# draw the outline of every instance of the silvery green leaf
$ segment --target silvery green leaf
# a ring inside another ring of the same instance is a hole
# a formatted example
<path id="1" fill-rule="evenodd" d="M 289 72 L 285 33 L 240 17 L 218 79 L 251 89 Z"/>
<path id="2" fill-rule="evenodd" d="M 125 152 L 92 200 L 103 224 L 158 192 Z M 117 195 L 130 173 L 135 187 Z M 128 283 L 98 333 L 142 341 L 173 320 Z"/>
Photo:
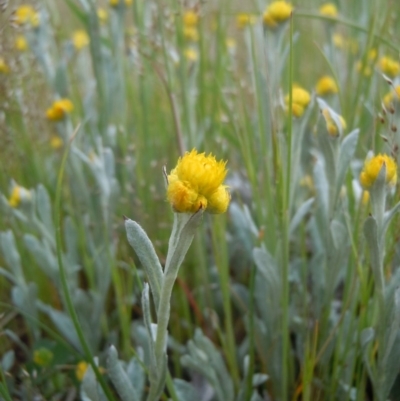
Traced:
<path id="1" fill-rule="evenodd" d="M 38 301 L 37 304 L 39 309 L 47 314 L 60 332 L 73 346 L 81 352 L 83 352 L 80 341 L 75 330 L 75 328 L 69 316 L 62 312 L 54 309 L 50 306 Z"/>
<path id="2" fill-rule="evenodd" d="M 4 269 L 5 268 L 0 267 L 0 275 L 4 277 L 10 281 L 11 283 L 16 284 L 17 284 L 16 278 L 11 273 Z"/>
<path id="3" fill-rule="evenodd" d="M 389 301 L 392 305 L 387 305 L 385 309 L 389 316 L 385 316 L 384 323 L 388 322 L 389 326 L 384 325 L 387 327 L 385 335 L 385 346 L 386 350 L 383 359 L 383 365 L 385 366 L 388 359 L 392 353 L 392 348 L 400 327 L 400 288 L 397 288 L 394 294 L 392 299 L 387 300 L 386 303 Z"/>
<path id="4" fill-rule="evenodd" d="M 345 178 L 346 173 L 349 167 L 350 163 L 353 159 L 357 144 L 358 140 L 359 133 L 359 129 L 355 129 L 349 134 L 345 137 L 340 146 L 339 155 L 338 169 L 338 173 L 336 186 L 338 194 Z"/>
<path id="5" fill-rule="evenodd" d="M 400 335 L 398 331 L 395 334 L 395 339 L 392 345 L 391 351 L 388 355 L 387 359 L 384 362 L 382 367 L 384 371 L 379 373 L 382 374 L 383 372 L 383 389 L 382 391 L 386 399 L 393 385 L 395 380 L 399 373 L 400 365 Z"/>
<path id="6" fill-rule="evenodd" d="M 295 214 L 291 220 L 289 230 L 290 235 L 293 235 L 294 232 L 300 223 L 310 210 L 314 202 L 314 198 L 309 198 L 311 199 L 306 200 L 297 210 Z"/>
<path id="7" fill-rule="evenodd" d="M 319 155 L 315 164 L 313 171 L 314 181 L 315 187 L 317 194 L 317 201 L 321 208 L 323 216 L 324 216 L 324 220 L 328 220 L 329 216 L 330 205 L 329 196 L 329 183 L 325 171 L 325 163 L 323 157 Z"/>
<path id="8" fill-rule="evenodd" d="M 381 252 L 380 245 L 378 237 L 378 228 L 376 220 L 373 216 L 369 216 L 366 220 L 364 224 L 364 234 L 366 238 L 370 254 L 372 268 L 374 273 L 375 278 L 379 286 L 382 287 L 384 283 L 381 283 L 383 274 L 382 269 Z"/>
<path id="9" fill-rule="evenodd" d="M 2 331 L 2 335 L 5 335 L 17 345 L 24 353 L 26 357 L 29 357 L 31 354 L 31 352 L 27 345 L 26 345 L 24 341 L 21 340 L 20 336 L 15 333 L 14 331 L 8 329 L 4 329 L 6 330 Z"/>
<path id="10" fill-rule="evenodd" d="M 5 352 L 2 358 L 1 362 L 1 366 L 2 370 L 6 372 L 10 370 L 14 364 L 15 360 L 15 354 L 13 350 L 8 350 L 10 351 Z"/>
<path id="11" fill-rule="evenodd" d="M 36 194 L 36 203 L 39 217 L 41 221 L 44 225 L 51 236 L 55 234 L 53 222 L 52 213 L 51 201 L 47 191 L 44 186 L 40 184 L 37 189 Z"/>
<path id="12" fill-rule="evenodd" d="M 348 237 L 346 228 L 342 223 L 335 219 L 331 221 L 330 228 L 331 233 L 334 246 L 335 246 L 336 250 L 343 250 L 343 249 L 347 242 Z"/>
<path id="13" fill-rule="evenodd" d="M 371 327 L 364 329 L 361 333 L 360 341 L 362 349 L 363 348 L 365 348 L 374 338 L 375 334 L 375 330 Z"/>
<path id="14" fill-rule="evenodd" d="M 160 298 L 160 293 L 163 280 L 163 274 L 161 265 L 151 242 L 147 235 L 140 225 L 133 220 L 127 219 L 125 223 L 128 241 L 136 253 L 147 274 L 155 305 L 157 311 Z"/>
<path id="15" fill-rule="evenodd" d="M 126 369 L 126 372 L 129 378 L 132 385 L 135 389 L 138 395 L 139 399 L 143 399 L 142 398 L 144 392 L 145 384 L 146 379 L 142 364 L 138 361 L 137 357 L 143 361 L 143 352 L 140 347 L 137 351 L 137 356 L 132 357 Z"/>
<path id="16" fill-rule="evenodd" d="M 179 379 L 174 379 L 174 387 L 179 401 L 191 401 L 195 400 L 199 397 L 198 396 L 194 387 L 189 383 L 183 380 Z"/>
<path id="17" fill-rule="evenodd" d="M 252 379 L 252 383 L 253 387 L 257 387 L 265 383 L 269 378 L 269 376 L 265 374 L 254 374 Z"/>
<path id="18" fill-rule="evenodd" d="M 263 398 L 259 395 L 257 391 L 254 391 L 253 393 L 250 401 L 264 401 L 264 398 Z"/>
<path id="19" fill-rule="evenodd" d="M 398 202 L 394 207 L 385 213 L 383 222 L 382 235 L 386 235 L 385 234 L 390 223 L 396 214 L 400 209 L 400 202 Z"/>
<path id="20" fill-rule="evenodd" d="M 64 219 L 64 235 L 66 246 L 67 258 L 69 263 L 73 264 L 78 265 L 79 261 L 78 244 L 78 234 L 76 229 L 71 218 L 69 216 Z"/>
<path id="21" fill-rule="evenodd" d="M 123 401 L 139 401 L 139 397 L 132 385 L 118 358 L 118 354 L 116 349 L 112 344 L 108 351 L 107 366 L 108 374 L 118 393 L 122 400 Z"/>
<path id="22" fill-rule="evenodd" d="M 169 242 L 168 254 L 166 260 L 165 273 L 166 275 L 171 268 L 173 270 L 175 277 L 192 241 L 197 228 L 201 221 L 204 211 L 202 208 L 197 213 L 193 214 L 179 213 L 174 213 L 174 223 L 173 228 Z"/>
<path id="23" fill-rule="evenodd" d="M 8 230 L 0 233 L 0 245 L 3 257 L 9 268 L 11 268 L 16 282 L 20 285 L 24 286 L 26 284 L 23 271 L 22 269 L 20 256 L 16 245 L 14 235 L 12 231 Z"/>
<path id="24" fill-rule="evenodd" d="M 94 372 L 91 366 L 89 365 L 86 371 L 81 385 L 80 391 L 82 400 L 99 401 L 106 401 L 107 399 L 101 387 L 98 383 Z"/>

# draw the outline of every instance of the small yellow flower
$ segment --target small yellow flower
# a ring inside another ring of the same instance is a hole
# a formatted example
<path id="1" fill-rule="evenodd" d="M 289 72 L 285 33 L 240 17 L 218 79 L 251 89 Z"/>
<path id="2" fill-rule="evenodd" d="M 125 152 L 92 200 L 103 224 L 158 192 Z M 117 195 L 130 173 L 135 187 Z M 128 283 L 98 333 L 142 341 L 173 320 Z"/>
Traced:
<path id="1" fill-rule="evenodd" d="M 76 378 L 77 378 L 80 383 L 83 379 L 89 366 L 87 362 L 83 361 L 80 361 L 77 365 L 75 371 Z"/>
<path id="2" fill-rule="evenodd" d="M 295 117 L 300 117 L 304 114 L 305 109 L 311 101 L 311 97 L 309 92 L 299 86 L 294 86 L 292 89 L 292 112 Z M 285 102 L 287 108 L 289 105 L 289 94 L 285 96 Z"/>
<path id="3" fill-rule="evenodd" d="M 382 72 L 387 75 L 391 77 L 397 76 L 399 74 L 400 70 L 400 63 L 390 57 L 386 56 L 383 56 L 379 61 L 379 66 Z"/>
<path id="4" fill-rule="evenodd" d="M 178 160 L 177 166 L 172 170 L 168 176 L 167 198 L 176 212 L 183 213 L 195 213 L 201 209 L 207 210 L 211 213 L 223 213 L 227 210 L 230 200 L 230 195 L 227 188 L 223 183 L 227 173 L 225 161 L 217 161 L 212 154 L 207 155 L 204 153 L 199 154 L 197 150 L 193 149 Z"/>
<path id="5" fill-rule="evenodd" d="M 86 31 L 81 29 L 80 30 L 76 30 L 73 34 L 72 39 L 74 46 L 77 50 L 80 50 L 90 44 L 90 39 Z"/>
<path id="6" fill-rule="evenodd" d="M 362 198 L 361 201 L 363 206 L 367 205 L 370 199 L 370 195 L 369 191 L 365 190 L 364 190 L 362 194 Z"/>
<path id="7" fill-rule="evenodd" d="M 236 17 L 236 24 L 239 29 L 244 29 L 246 26 L 253 25 L 255 24 L 256 20 L 255 16 L 248 13 L 238 13 Z"/>
<path id="8" fill-rule="evenodd" d="M 189 27 L 194 28 L 197 26 L 199 19 L 199 17 L 197 13 L 191 10 L 187 11 L 186 11 L 183 16 L 183 23 L 185 27 Z"/>
<path id="9" fill-rule="evenodd" d="M 2 57 L 0 57 L 0 74 L 8 74 L 10 71 L 10 69 L 8 65 Z"/>
<path id="10" fill-rule="evenodd" d="M 332 3 L 324 3 L 319 9 L 320 14 L 325 16 L 332 17 L 337 17 L 338 15 L 338 11 L 336 5 Z"/>
<path id="11" fill-rule="evenodd" d="M 227 38 L 225 41 L 226 47 L 231 50 L 235 49 L 236 47 L 236 43 L 235 39 L 231 38 Z"/>
<path id="12" fill-rule="evenodd" d="M 62 148 L 64 142 L 63 142 L 62 138 L 56 135 L 52 135 L 50 139 L 50 144 L 51 148 L 55 150 L 60 150 L 58 149 Z"/>
<path id="13" fill-rule="evenodd" d="M 14 20 L 15 24 L 20 25 L 30 24 L 33 27 L 37 27 L 39 24 L 39 15 L 33 7 L 29 5 L 21 5 L 21 6 L 17 8 L 14 14 Z"/>
<path id="14" fill-rule="evenodd" d="M 28 48 L 28 44 L 26 39 L 25 36 L 21 35 L 18 35 L 15 40 L 15 46 L 17 50 L 22 51 L 26 51 Z"/>
<path id="15" fill-rule="evenodd" d="M 45 367 L 49 366 L 54 356 L 52 352 L 48 349 L 43 347 L 34 351 L 34 353 L 33 360 L 35 364 L 41 367 Z"/>
<path id="16" fill-rule="evenodd" d="M 379 154 L 370 159 L 365 161 L 363 170 L 360 175 L 360 182 L 364 189 L 368 189 L 372 187 L 378 176 L 380 172 L 383 165 L 385 165 L 386 169 L 386 183 L 391 186 L 395 186 L 397 181 L 397 165 L 395 160 L 391 157 L 385 154 Z"/>
<path id="17" fill-rule="evenodd" d="M 116 7 L 122 2 L 119 0 L 109 0 L 109 5 L 112 7 Z M 127 6 L 130 6 L 133 2 L 133 0 L 124 0 L 124 4 Z"/>
<path id="18" fill-rule="evenodd" d="M 394 89 L 386 94 L 383 98 L 383 102 L 386 107 L 389 107 L 392 102 L 400 100 L 400 85 L 397 85 Z"/>
<path id="19" fill-rule="evenodd" d="M 188 26 L 184 26 L 183 31 L 184 36 L 187 40 L 195 42 L 196 41 L 198 41 L 199 37 L 198 31 L 196 27 Z"/>
<path id="20" fill-rule="evenodd" d="M 97 10 L 97 14 L 98 18 L 102 24 L 106 22 L 108 18 L 108 14 L 106 10 L 104 8 L 100 7 Z"/>
<path id="21" fill-rule="evenodd" d="M 10 197 L 8 201 L 9 205 L 13 208 L 17 208 L 21 202 L 21 187 L 17 185 L 15 185 L 11 193 Z"/>
<path id="22" fill-rule="evenodd" d="M 343 36 L 339 33 L 335 33 L 332 38 L 333 38 L 333 43 L 335 47 L 342 49 L 345 47 L 345 40 Z"/>
<path id="23" fill-rule="evenodd" d="M 47 119 L 51 120 L 52 121 L 59 121 L 63 119 L 66 115 L 72 111 L 74 107 L 72 102 L 68 99 L 64 98 L 54 101 L 52 105 L 46 112 Z"/>
<path id="24" fill-rule="evenodd" d="M 198 55 L 197 51 L 192 48 L 188 48 L 184 50 L 184 55 L 187 60 L 192 62 L 197 61 L 198 57 Z"/>
<path id="25" fill-rule="evenodd" d="M 338 125 L 332 116 L 328 108 L 322 110 L 322 114 L 324 118 L 326 123 L 326 127 L 328 132 L 331 136 L 336 137 L 338 134 Z M 341 129 L 342 130 L 346 129 L 347 125 L 345 120 L 344 119 L 341 115 L 338 115 L 338 119 L 340 123 Z"/>
<path id="26" fill-rule="evenodd" d="M 376 59 L 378 54 L 376 49 L 374 48 L 373 48 L 369 50 L 367 56 L 368 60 L 373 61 Z"/>
<path id="27" fill-rule="evenodd" d="M 316 85 L 316 91 L 317 95 L 321 96 L 338 93 L 338 88 L 336 83 L 334 79 L 330 76 L 325 76 L 321 77 L 318 81 Z"/>
<path id="28" fill-rule="evenodd" d="M 275 28 L 279 24 L 289 19 L 293 10 L 293 6 L 285 1 L 274 1 L 267 7 L 263 15 L 263 23 L 271 28 Z"/>

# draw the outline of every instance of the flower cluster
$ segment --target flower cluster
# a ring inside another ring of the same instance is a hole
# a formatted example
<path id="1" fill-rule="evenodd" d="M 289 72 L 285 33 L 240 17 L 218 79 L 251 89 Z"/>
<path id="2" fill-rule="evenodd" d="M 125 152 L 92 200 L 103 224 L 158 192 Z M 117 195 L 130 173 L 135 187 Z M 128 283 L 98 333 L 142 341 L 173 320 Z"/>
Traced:
<path id="1" fill-rule="evenodd" d="M 290 4 L 285 1 L 274 1 L 268 6 L 263 15 L 263 20 L 264 24 L 271 28 L 275 28 L 276 27 L 290 18 L 292 11 L 293 13 L 293 8 Z"/>
<path id="2" fill-rule="evenodd" d="M 360 175 L 360 182 L 365 189 L 368 189 L 372 187 L 378 177 L 383 165 L 385 165 L 386 171 L 386 183 L 391 186 L 395 186 L 397 182 L 397 165 L 395 160 L 391 157 L 385 154 L 378 154 L 378 155 L 366 160 L 364 164 L 364 167 Z"/>
<path id="3" fill-rule="evenodd" d="M 198 39 L 198 32 L 197 27 L 199 19 L 199 15 L 195 12 L 191 10 L 184 12 L 183 19 L 183 32 L 186 39 L 190 41 L 197 41 Z"/>
<path id="4" fill-rule="evenodd" d="M 195 213 L 201 209 L 206 210 L 211 213 L 222 213 L 227 210 L 230 200 L 230 195 L 226 186 L 223 182 L 227 173 L 225 161 L 217 161 L 212 154 L 198 153 L 197 150 L 193 149 L 178 160 L 177 166 L 172 170 L 168 176 L 167 198 L 176 212 L 183 213 Z"/>
<path id="5" fill-rule="evenodd" d="M 47 108 L 46 115 L 47 119 L 51 120 L 52 121 L 60 121 L 64 119 L 66 115 L 70 113 L 73 109 L 74 108 L 73 104 L 69 99 L 65 98 L 54 101 L 52 105 L 48 110 Z"/>
<path id="6" fill-rule="evenodd" d="M 311 97 L 309 92 L 299 86 L 294 86 L 292 89 L 292 111 L 294 116 L 296 117 L 300 117 L 304 114 L 305 109 L 309 104 L 311 100 Z M 289 106 L 289 93 L 285 98 L 285 102 L 287 109 Z"/>

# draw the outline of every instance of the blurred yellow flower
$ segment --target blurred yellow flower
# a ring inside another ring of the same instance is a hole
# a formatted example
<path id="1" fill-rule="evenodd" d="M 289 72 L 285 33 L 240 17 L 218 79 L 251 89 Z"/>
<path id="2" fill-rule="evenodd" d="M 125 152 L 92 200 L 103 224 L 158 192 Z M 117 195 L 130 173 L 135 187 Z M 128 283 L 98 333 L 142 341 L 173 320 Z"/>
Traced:
<path id="1" fill-rule="evenodd" d="M 293 10 L 293 6 L 285 1 L 274 1 L 267 7 L 263 15 L 263 23 L 272 28 L 276 27 L 278 24 L 283 22 L 289 19 Z"/>
<path id="2" fill-rule="evenodd" d="M 231 38 L 227 38 L 225 41 L 226 47 L 229 49 L 234 49 L 236 47 L 236 43 L 235 39 Z"/>
<path id="3" fill-rule="evenodd" d="M 363 69 L 363 62 L 360 60 L 359 60 L 356 65 L 356 71 L 360 73 L 366 77 L 368 77 L 372 75 L 372 69 L 370 65 L 365 65 Z"/>
<path id="4" fill-rule="evenodd" d="M 322 110 L 322 114 L 324 118 L 326 123 L 326 127 L 328 132 L 331 136 L 336 137 L 338 134 L 338 127 L 336 122 L 333 118 L 328 108 Z M 344 119 L 341 115 L 337 115 L 341 126 L 341 130 L 342 130 L 346 129 L 347 125 L 345 120 Z"/>
<path id="5" fill-rule="evenodd" d="M 379 61 L 379 66 L 382 72 L 387 75 L 391 77 L 397 76 L 399 74 L 400 70 L 400 63 L 390 57 L 386 56 L 383 56 Z"/>
<path id="6" fill-rule="evenodd" d="M 242 29 L 250 25 L 254 25 L 256 21 L 256 17 L 254 15 L 247 13 L 238 13 L 236 17 L 236 24 L 239 29 Z"/>
<path id="7" fill-rule="evenodd" d="M 225 161 L 217 161 L 212 154 L 207 155 L 204 153 L 199 154 L 194 148 L 191 152 L 186 152 L 184 156 L 179 159 L 176 167 L 172 170 L 168 176 L 167 198 L 176 212 L 183 213 L 195 213 L 202 208 L 211 213 L 223 213 L 227 210 L 230 200 L 230 195 L 227 188 L 223 183 L 227 173 Z"/>
<path id="8" fill-rule="evenodd" d="M 299 86 L 293 86 L 292 91 L 292 111 L 294 116 L 296 117 L 300 117 L 304 114 L 305 109 L 311 101 L 311 97 L 309 92 Z M 288 93 L 285 97 L 285 102 L 287 109 L 289 106 L 289 95 Z"/>
<path id="9" fill-rule="evenodd" d="M 191 10 L 187 11 L 186 11 L 183 16 L 183 23 L 185 27 L 189 27 L 193 28 L 197 26 L 199 18 L 198 14 L 195 12 Z"/>
<path id="10" fill-rule="evenodd" d="M 192 41 L 198 41 L 199 36 L 197 28 L 192 26 L 184 26 L 183 31 L 184 36 L 187 40 Z"/>
<path id="11" fill-rule="evenodd" d="M 331 76 L 325 75 L 319 79 L 316 85 L 316 91 L 317 95 L 321 96 L 338 93 L 338 88 L 335 80 Z"/>
<path id="12" fill-rule="evenodd" d="M 2 57 L 0 57 L 0 74 L 6 74 L 10 72 L 10 69 L 8 65 Z"/>
<path id="13" fill-rule="evenodd" d="M 339 33 L 335 33 L 332 38 L 334 46 L 338 48 L 343 49 L 345 45 L 345 40 L 343 36 Z"/>
<path id="14" fill-rule="evenodd" d="M 370 195 L 369 191 L 365 190 L 364 190 L 362 194 L 362 198 L 361 201 L 364 206 L 367 205 L 370 199 Z"/>
<path id="15" fill-rule="evenodd" d="M 89 45 L 90 41 L 90 39 L 86 31 L 81 29 L 77 30 L 73 33 L 72 40 L 74 47 L 78 50 L 80 50 L 85 47 Z"/>
<path id="16" fill-rule="evenodd" d="M 89 365 L 88 364 L 88 363 L 84 361 L 80 361 L 76 366 L 75 373 L 76 377 L 80 383 L 82 381 L 85 375 Z"/>
<path id="17" fill-rule="evenodd" d="M 54 101 L 51 107 L 47 109 L 46 113 L 47 119 L 51 120 L 52 121 L 59 121 L 63 119 L 66 115 L 72 111 L 74 107 L 72 102 L 68 99 L 65 98 Z"/>
<path id="18" fill-rule="evenodd" d="M 100 7 L 97 10 L 97 14 L 98 18 L 102 24 L 106 22 L 108 18 L 108 14 L 106 10 L 104 8 Z"/>
<path id="19" fill-rule="evenodd" d="M 330 17 L 337 17 L 338 15 L 338 11 L 336 5 L 332 3 L 324 3 L 319 9 L 320 14 Z"/>
<path id="20" fill-rule="evenodd" d="M 184 50 L 184 55 L 187 60 L 192 61 L 196 61 L 198 58 L 198 54 L 196 50 L 192 48 L 188 48 Z"/>
<path id="21" fill-rule="evenodd" d="M 15 39 L 15 46 L 17 50 L 22 51 L 26 51 L 28 48 L 28 44 L 26 39 L 25 36 L 21 35 L 18 35 Z"/>
<path id="22" fill-rule="evenodd" d="M 33 360 L 35 364 L 41 367 L 45 367 L 49 366 L 54 357 L 53 352 L 46 348 L 42 347 L 34 351 Z"/>
<path id="23" fill-rule="evenodd" d="M 369 189 L 373 185 L 377 178 L 380 172 L 383 165 L 385 165 L 386 169 L 386 183 L 391 186 L 395 186 L 397 181 L 397 165 L 395 160 L 391 157 L 385 154 L 379 154 L 370 159 L 365 161 L 363 170 L 360 175 L 360 183 L 365 189 Z"/>
<path id="24" fill-rule="evenodd" d="M 393 90 L 387 93 L 383 98 L 383 102 L 386 107 L 387 107 L 392 103 L 395 101 L 398 101 L 400 98 L 400 85 L 397 85 L 397 86 L 393 88 Z"/>
<path id="25" fill-rule="evenodd" d="M 63 142 L 62 138 L 56 135 L 52 135 L 50 138 L 50 144 L 51 148 L 55 150 L 59 150 L 63 145 L 64 142 Z"/>
<path id="26" fill-rule="evenodd" d="M 13 17 L 15 24 L 20 25 L 29 24 L 33 27 L 37 27 L 39 24 L 39 15 L 33 7 L 29 5 L 20 5 L 16 10 Z"/>
<path id="27" fill-rule="evenodd" d="M 373 61 L 376 59 L 378 54 L 376 49 L 374 48 L 373 48 L 369 50 L 367 56 L 368 60 Z"/>
<path id="28" fill-rule="evenodd" d="M 114 7 L 118 6 L 121 2 L 121 0 L 109 0 L 109 5 L 113 7 Z M 133 2 L 133 0 L 124 0 L 124 4 L 127 6 L 131 5 Z"/>
<path id="29" fill-rule="evenodd" d="M 30 191 L 18 185 L 14 185 L 11 192 L 10 197 L 8 200 L 8 203 L 10 207 L 15 208 L 19 207 L 19 206 L 23 200 L 28 200 L 32 197 Z"/>

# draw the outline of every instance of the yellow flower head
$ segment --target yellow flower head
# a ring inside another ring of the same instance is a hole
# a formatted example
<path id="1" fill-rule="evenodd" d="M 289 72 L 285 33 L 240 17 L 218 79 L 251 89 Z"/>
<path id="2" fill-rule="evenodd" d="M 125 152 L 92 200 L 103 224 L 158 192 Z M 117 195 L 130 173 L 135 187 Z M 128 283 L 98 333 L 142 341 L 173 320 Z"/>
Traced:
<path id="1" fill-rule="evenodd" d="M 400 98 L 400 85 L 397 85 L 394 89 L 386 94 L 383 98 L 383 102 L 386 107 L 389 107 L 394 101 L 398 101 Z"/>
<path id="2" fill-rule="evenodd" d="M 275 28 L 278 24 L 283 22 L 289 19 L 293 10 L 293 6 L 285 1 L 274 1 L 267 7 L 263 15 L 263 20 L 264 24 L 265 24 L 271 28 Z"/>
<path id="3" fill-rule="evenodd" d="M 17 50 L 22 51 L 26 51 L 28 48 L 28 44 L 26 39 L 25 36 L 21 35 L 18 35 L 15 40 L 15 46 Z"/>
<path id="4" fill-rule="evenodd" d="M 227 173 L 225 161 L 217 161 L 212 154 L 207 155 L 204 153 L 199 154 L 194 148 L 191 152 L 186 152 L 184 156 L 179 159 L 176 167 L 172 170 L 168 176 L 167 198 L 176 212 L 183 213 L 195 213 L 202 208 L 212 213 L 223 213 L 227 210 L 230 200 L 230 195 L 226 186 L 223 182 Z"/>
<path id="5" fill-rule="evenodd" d="M 51 148 L 55 150 L 59 150 L 63 146 L 63 142 L 62 138 L 56 135 L 52 135 L 50 139 L 50 144 Z"/>
<path id="6" fill-rule="evenodd" d="M 369 189 L 373 185 L 377 178 L 380 172 L 383 165 L 385 165 L 386 169 L 386 183 L 391 186 L 395 186 L 397 181 L 397 165 L 395 160 L 391 157 L 385 154 L 379 154 L 370 159 L 365 161 L 363 170 L 360 175 L 360 182 L 364 189 Z"/>
<path id="7" fill-rule="evenodd" d="M 184 50 L 184 55 L 187 60 L 192 62 L 197 61 L 198 57 L 198 54 L 195 49 L 191 48 L 188 48 Z"/>
<path id="8" fill-rule="evenodd" d="M 190 26 L 184 26 L 183 31 L 184 36 L 187 40 L 195 42 L 196 41 L 198 41 L 199 37 L 198 31 L 196 27 Z"/>
<path id="9" fill-rule="evenodd" d="M 242 29 L 250 25 L 254 25 L 256 21 L 256 19 L 254 15 L 247 13 L 238 13 L 236 17 L 236 24 L 239 29 Z"/>
<path id="10" fill-rule="evenodd" d="M 379 61 L 379 66 L 382 72 L 387 75 L 391 77 L 397 76 L 399 74 L 400 70 L 400 63 L 390 57 L 386 56 L 383 56 Z"/>
<path id="11" fill-rule="evenodd" d="M 10 69 L 8 65 L 2 57 L 0 57 L 0 74 L 6 74 L 10 72 Z"/>
<path id="12" fill-rule="evenodd" d="M 185 27 L 192 27 L 192 28 L 196 27 L 198 23 L 199 17 L 197 13 L 191 10 L 187 11 L 186 11 L 183 16 L 183 23 Z"/>
<path id="13" fill-rule="evenodd" d="M 26 201 L 31 199 L 31 195 L 30 191 L 18 185 L 14 185 L 11 192 L 10 197 L 8 201 L 9 206 L 13 208 L 18 208 L 23 201 Z"/>
<path id="14" fill-rule="evenodd" d="M 333 118 L 329 109 L 326 108 L 322 110 L 322 114 L 324 118 L 326 123 L 326 127 L 328 132 L 331 136 L 336 137 L 338 134 L 338 123 L 340 123 L 340 129 L 342 130 L 346 129 L 347 125 L 345 120 L 344 119 L 341 115 L 337 115 L 338 122 L 336 122 L 334 118 Z"/>
<path id="15" fill-rule="evenodd" d="M 41 367 L 48 367 L 53 359 L 53 352 L 48 349 L 43 347 L 34 351 L 33 360 L 35 364 Z"/>
<path id="16" fill-rule="evenodd" d="M 107 11 L 104 8 L 100 7 L 97 10 L 97 14 L 98 18 L 101 23 L 105 23 L 107 21 L 108 17 Z"/>
<path id="17" fill-rule="evenodd" d="M 109 0 L 109 3 L 111 7 L 116 7 L 122 2 L 119 0 Z M 126 6 L 130 6 L 133 2 L 133 0 L 124 0 L 124 2 L 123 2 Z"/>
<path id="18" fill-rule="evenodd" d="M 334 79 L 330 76 L 326 75 L 319 79 L 316 85 L 316 91 L 317 95 L 321 96 L 338 93 L 338 88 L 336 83 Z"/>
<path id="19" fill-rule="evenodd" d="M 17 8 L 14 14 L 14 20 L 15 24 L 20 25 L 30 24 L 33 27 L 37 27 L 39 24 L 39 15 L 32 6 L 28 5 L 21 5 L 21 6 Z"/>
<path id="20" fill-rule="evenodd" d="M 77 378 L 80 383 L 83 379 L 89 366 L 87 362 L 83 361 L 80 361 L 77 365 L 75 371 L 76 378 Z"/>
<path id="21" fill-rule="evenodd" d="M 90 39 L 86 31 L 81 29 L 77 30 L 73 33 L 72 40 L 74 47 L 78 50 L 80 50 L 90 44 Z"/>
<path id="22" fill-rule="evenodd" d="M 333 36 L 333 43 L 335 46 L 336 47 L 342 49 L 345 47 L 345 40 L 343 36 L 339 33 L 335 33 Z"/>
<path id="23" fill-rule="evenodd" d="M 311 101 L 311 97 L 309 92 L 299 86 L 294 86 L 292 89 L 292 112 L 295 117 L 300 117 L 304 114 L 305 109 Z M 285 102 L 287 109 L 289 105 L 289 94 L 285 96 Z"/>
<path id="24" fill-rule="evenodd" d="M 338 11 L 336 5 L 332 3 L 324 3 L 319 9 L 320 14 L 330 17 L 337 17 L 338 15 Z"/>
<path id="25" fill-rule="evenodd" d="M 74 109 L 73 104 L 69 99 L 65 98 L 54 101 L 52 105 L 46 112 L 47 119 L 51 120 L 52 121 L 60 121 L 69 113 Z"/>

